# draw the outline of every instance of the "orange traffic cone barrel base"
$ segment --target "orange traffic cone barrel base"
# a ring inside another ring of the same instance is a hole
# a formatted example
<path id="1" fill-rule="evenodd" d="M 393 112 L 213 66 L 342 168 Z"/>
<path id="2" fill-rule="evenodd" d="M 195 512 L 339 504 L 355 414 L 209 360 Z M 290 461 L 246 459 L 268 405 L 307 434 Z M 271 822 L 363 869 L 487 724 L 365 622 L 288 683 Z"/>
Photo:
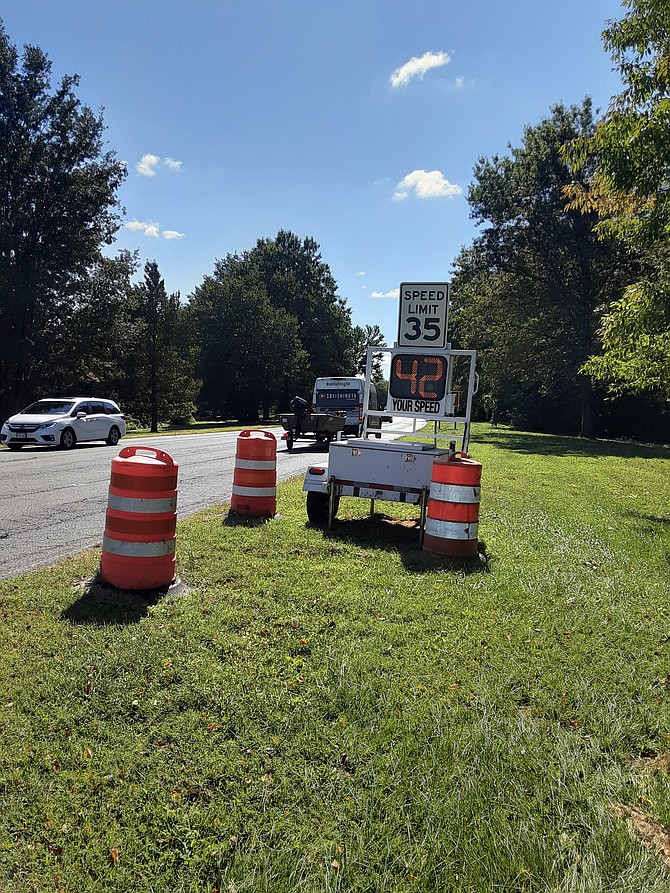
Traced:
<path id="1" fill-rule="evenodd" d="M 472 557 L 477 554 L 480 487 L 482 465 L 461 452 L 436 458 L 432 468 L 431 481 L 422 549 L 432 554 L 447 557 L 462 558 Z"/>
<path id="2" fill-rule="evenodd" d="M 272 518 L 276 513 L 276 437 L 270 432 L 255 430 L 245 430 L 240 433 L 237 442 L 230 511 L 235 515 L 256 518 Z"/>
<path id="3" fill-rule="evenodd" d="M 423 546 L 423 550 L 433 555 L 446 557 L 461 558 L 474 557 L 477 553 L 477 547 L 478 541 L 476 538 L 472 540 L 447 540 L 442 537 L 438 537 L 428 534 L 424 534 Z"/>
<path id="4" fill-rule="evenodd" d="M 126 447 L 113 459 L 100 570 L 101 577 L 111 585 L 123 590 L 148 590 L 169 587 L 175 579 L 176 555 L 176 514 L 178 466 L 166 452 L 148 447 Z"/>

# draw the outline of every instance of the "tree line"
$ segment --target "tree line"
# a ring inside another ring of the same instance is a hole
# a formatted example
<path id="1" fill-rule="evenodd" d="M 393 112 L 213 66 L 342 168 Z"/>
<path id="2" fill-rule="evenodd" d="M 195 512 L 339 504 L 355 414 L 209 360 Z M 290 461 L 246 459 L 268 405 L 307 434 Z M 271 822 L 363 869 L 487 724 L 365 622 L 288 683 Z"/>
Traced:
<path id="1" fill-rule="evenodd" d="M 473 218 L 482 227 L 480 235 L 457 257 L 453 282 L 456 299 L 452 312 L 457 340 L 478 349 L 482 386 L 479 413 L 489 419 L 550 431 L 670 440 L 670 200 L 669 183 L 670 104 L 670 8 L 665 0 L 623 0 L 628 11 L 620 21 L 610 23 L 601 36 L 624 85 L 603 117 L 596 121 L 589 98 L 579 106 L 555 105 L 545 119 L 524 129 L 520 146 L 510 146 L 507 156 L 478 159 L 468 196 Z"/>
<path id="2" fill-rule="evenodd" d="M 269 417 L 295 394 L 308 395 L 316 375 L 361 373 L 367 346 L 385 343 L 379 326 L 357 327 L 315 240 L 282 230 L 241 253 L 224 256 L 187 298 L 168 291 L 155 260 L 142 264 L 136 252 L 106 254 L 122 221 L 117 192 L 127 173 L 113 152 L 103 151 L 104 121 L 76 99 L 77 77 L 66 77 L 52 89 L 50 61 L 39 47 L 26 47 L 21 58 L 0 25 L 0 419 L 43 394 L 93 393 L 117 398 L 128 413 L 156 430 L 160 421 L 199 415 L 251 422 Z M 548 431 L 670 439 L 670 285 L 667 123 L 670 14 L 662 0 L 625 0 L 629 12 L 602 35 L 621 73 L 624 89 L 599 120 L 588 97 L 578 106 L 555 105 L 539 123 L 525 127 L 520 144 L 505 154 L 477 160 L 467 198 L 480 233 L 455 259 L 452 280 L 451 339 L 454 346 L 478 349 L 482 386 L 476 410 L 480 418 Z M 379 357 L 375 359 L 375 379 L 383 379 Z"/>
<path id="3" fill-rule="evenodd" d="M 357 327 L 315 240 L 280 230 L 274 239 L 259 239 L 253 249 L 217 260 L 212 271 L 184 302 L 179 293 L 168 293 L 156 261 L 147 261 L 141 271 L 138 253 L 122 251 L 111 257 L 105 253 L 122 221 L 116 192 L 126 176 L 126 167 L 102 147 L 104 121 L 76 99 L 77 77 L 66 77 L 51 91 L 51 63 L 40 48 L 27 46 L 21 59 L 0 24 L 0 419 L 43 394 L 96 394 L 116 398 L 128 414 L 157 430 L 159 421 L 190 418 L 194 413 L 253 422 L 287 406 L 293 394 L 308 393 L 316 375 L 359 373 L 368 344 L 384 344 L 379 326 Z M 374 375 L 382 377 L 378 360 Z"/>

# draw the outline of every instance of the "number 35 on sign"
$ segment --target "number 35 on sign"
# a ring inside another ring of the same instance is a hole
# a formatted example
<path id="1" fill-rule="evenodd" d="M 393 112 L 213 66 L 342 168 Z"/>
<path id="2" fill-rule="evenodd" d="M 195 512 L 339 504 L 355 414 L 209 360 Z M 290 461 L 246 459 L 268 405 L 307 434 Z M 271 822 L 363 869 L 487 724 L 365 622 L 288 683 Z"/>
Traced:
<path id="1" fill-rule="evenodd" d="M 446 348 L 449 299 L 449 283 L 401 283 L 399 297 L 398 346 Z"/>

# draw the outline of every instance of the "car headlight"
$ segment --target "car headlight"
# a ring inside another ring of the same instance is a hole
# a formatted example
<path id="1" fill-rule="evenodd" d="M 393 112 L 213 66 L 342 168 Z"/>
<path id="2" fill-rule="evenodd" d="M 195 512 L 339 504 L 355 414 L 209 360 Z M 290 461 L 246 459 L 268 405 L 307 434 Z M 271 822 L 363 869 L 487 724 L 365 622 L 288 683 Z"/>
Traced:
<path id="1" fill-rule="evenodd" d="M 41 430 L 53 427 L 57 423 L 55 422 L 51 422 L 47 423 L 43 423 L 38 426 L 37 430 Z"/>

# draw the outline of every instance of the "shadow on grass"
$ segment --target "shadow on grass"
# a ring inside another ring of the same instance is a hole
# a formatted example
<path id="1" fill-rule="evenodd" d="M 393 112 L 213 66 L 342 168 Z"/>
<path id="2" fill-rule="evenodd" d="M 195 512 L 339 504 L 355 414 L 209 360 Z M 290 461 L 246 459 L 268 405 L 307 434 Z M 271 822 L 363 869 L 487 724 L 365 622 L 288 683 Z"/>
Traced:
<path id="1" fill-rule="evenodd" d="M 83 595 L 61 614 L 61 619 L 80 625 L 106 626 L 111 625 L 129 625 L 138 622 L 148 614 L 150 608 L 158 604 L 166 597 L 176 595 L 186 591 L 185 586 L 179 579 L 170 586 L 157 589 L 132 591 L 119 589 L 107 583 L 99 576 L 82 582 L 76 587 L 83 589 Z"/>
<path id="2" fill-rule="evenodd" d="M 670 448 L 660 445 L 653 445 L 607 440 L 593 440 L 576 437 L 536 434 L 504 429 L 496 429 L 482 434 L 477 439 L 478 443 L 495 446 L 500 449 L 536 455 L 574 456 L 590 458 L 607 457 L 636 458 L 655 458 L 666 459 L 670 458 Z"/>
<path id="3" fill-rule="evenodd" d="M 643 521 L 652 522 L 653 524 L 670 525 L 670 517 L 661 516 L 659 515 L 645 514 L 632 510 L 628 510 L 624 514 L 629 517 L 638 519 Z"/>
<path id="4" fill-rule="evenodd" d="M 406 570 L 410 572 L 423 573 L 451 571 L 463 575 L 489 572 L 488 560 L 478 554 L 472 557 L 459 559 L 433 555 L 421 549 L 419 538 L 419 521 L 412 519 L 400 519 L 381 514 L 376 514 L 370 517 L 353 519 L 337 519 L 333 530 L 323 530 L 326 539 L 348 542 L 364 548 L 398 553 Z"/>

